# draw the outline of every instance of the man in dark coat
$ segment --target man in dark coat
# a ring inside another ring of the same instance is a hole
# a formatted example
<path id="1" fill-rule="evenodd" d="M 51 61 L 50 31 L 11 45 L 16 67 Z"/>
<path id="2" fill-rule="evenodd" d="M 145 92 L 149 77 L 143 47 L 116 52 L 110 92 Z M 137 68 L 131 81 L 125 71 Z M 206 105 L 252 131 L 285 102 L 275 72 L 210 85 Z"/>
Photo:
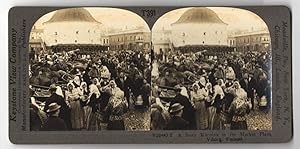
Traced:
<path id="1" fill-rule="evenodd" d="M 175 103 L 171 106 L 170 110 L 171 118 L 167 125 L 166 124 L 165 130 L 185 130 L 189 129 L 189 122 L 185 120 L 182 118 L 184 106 L 183 106 L 179 103 Z"/>
<path id="2" fill-rule="evenodd" d="M 127 100 L 128 101 L 130 97 L 129 86 L 129 79 L 128 81 L 127 77 L 124 72 L 120 72 L 119 76 L 117 77 L 115 81 L 118 87 L 123 91 L 124 91 L 125 97 Z"/>
<path id="3" fill-rule="evenodd" d="M 181 90 L 179 86 L 177 84 L 175 88 L 176 95 L 174 99 L 174 100 L 171 101 L 170 106 L 171 106 L 176 103 L 179 103 L 184 107 L 183 110 L 182 118 L 187 121 L 189 122 L 189 129 L 193 129 L 195 126 L 195 113 L 193 107 L 188 98 L 189 97 L 184 96 L 180 94 Z"/>
<path id="4" fill-rule="evenodd" d="M 42 127 L 42 129 L 40 130 L 47 131 L 66 131 L 67 129 L 66 125 L 63 119 L 59 118 L 59 115 L 61 106 L 60 106 L 56 103 L 51 103 L 49 106 L 49 110 L 48 108 L 47 112 L 49 115 L 49 116 Z"/>
<path id="5" fill-rule="evenodd" d="M 68 129 L 71 129 L 70 112 L 69 108 L 67 104 L 62 96 L 56 94 L 56 85 L 52 84 L 50 87 L 51 96 L 47 99 L 45 105 L 44 110 L 46 113 L 49 108 L 49 105 L 53 103 L 57 103 L 61 108 L 60 107 L 59 118 L 60 118 L 64 120 Z"/>
<path id="6" fill-rule="evenodd" d="M 257 87 L 256 82 L 253 78 L 253 75 L 251 74 L 245 73 L 242 80 L 240 80 L 240 84 L 243 89 L 247 92 L 247 97 L 251 99 L 252 109 L 254 109 L 254 97 L 255 91 Z"/>

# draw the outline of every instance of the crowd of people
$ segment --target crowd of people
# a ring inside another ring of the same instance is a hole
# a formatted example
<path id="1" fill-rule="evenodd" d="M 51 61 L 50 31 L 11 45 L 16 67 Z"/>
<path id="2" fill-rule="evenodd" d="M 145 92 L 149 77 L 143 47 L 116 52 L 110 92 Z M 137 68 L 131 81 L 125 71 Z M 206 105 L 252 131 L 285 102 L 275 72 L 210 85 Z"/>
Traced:
<path id="1" fill-rule="evenodd" d="M 271 77 L 270 72 L 271 60 L 271 56 L 269 52 L 261 52 L 253 51 L 244 53 L 242 52 L 228 52 L 212 54 L 189 52 L 191 53 L 182 53 L 179 51 L 162 53 L 157 55 L 153 63 L 152 76 L 151 121 L 151 130 L 187 130 L 219 130 L 223 129 L 242 130 L 247 130 L 247 115 L 252 111 L 256 111 L 269 112 L 271 108 Z"/>
<path id="2" fill-rule="evenodd" d="M 61 52 L 43 51 L 37 52 L 33 50 L 30 54 L 30 66 L 29 70 L 31 95 L 30 102 L 30 130 L 100 130 L 104 128 L 110 130 L 125 130 L 124 115 L 128 111 L 137 109 L 142 110 L 146 109 L 150 106 L 149 99 L 150 95 L 151 67 L 151 62 L 150 53 L 143 51 L 101 51 L 89 53 L 85 53 L 79 49 L 72 51 L 67 51 L 61 50 Z"/>

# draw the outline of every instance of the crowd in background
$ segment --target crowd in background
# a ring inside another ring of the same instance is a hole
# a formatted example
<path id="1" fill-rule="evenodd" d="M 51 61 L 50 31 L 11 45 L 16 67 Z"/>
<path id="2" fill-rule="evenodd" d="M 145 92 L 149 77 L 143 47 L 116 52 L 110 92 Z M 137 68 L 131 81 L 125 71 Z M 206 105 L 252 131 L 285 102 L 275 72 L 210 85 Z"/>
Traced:
<path id="1" fill-rule="evenodd" d="M 177 129 L 181 130 L 188 129 L 212 130 L 229 129 L 237 130 L 248 129 L 247 122 L 247 116 L 251 111 L 260 110 L 266 112 L 270 111 L 271 105 L 271 56 L 269 52 L 228 52 L 212 54 L 208 54 L 199 52 L 182 53 L 179 51 L 173 52 L 159 53 L 153 63 L 152 76 L 151 120 L 151 130 L 171 129 L 172 130 Z"/>
<path id="2" fill-rule="evenodd" d="M 107 130 L 125 130 L 123 115 L 130 109 L 133 104 L 133 108 L 144 109 L 150 106 L 149 100 L 150 92 L 151 71 L 150 64 L 151 62 L 150 53 L 131 51 L 105 51 L 90 53 L 81 53 L 78 49 L 73 51 L 65 51 L 59 52 L 43 51 L 30 53 L 30 66 L 29 70 L 31 95 L 30 104 L 31 126 L 31 130 L 99 130 L 102 128 L 101 123 L 107 123 Z"/>

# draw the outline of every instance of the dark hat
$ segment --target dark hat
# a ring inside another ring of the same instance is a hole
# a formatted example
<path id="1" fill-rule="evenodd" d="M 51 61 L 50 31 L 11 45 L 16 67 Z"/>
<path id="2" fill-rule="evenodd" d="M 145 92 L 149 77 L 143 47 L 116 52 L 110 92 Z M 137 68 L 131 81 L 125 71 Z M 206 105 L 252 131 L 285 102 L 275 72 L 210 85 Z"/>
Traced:
<path id="1" fill-rule="evenodd" d="M 46 111 L 47 113 L 57 111 L 59 109 L 60 109 L 61 106 L 56 103 L 51 103 L 49 106 L 48 110 Z"/>
<path id="2" fill-rule="evenodd" d="M 174 113 L 179 111 L 183 109 L 185 107 L 183 106 L 179 103 L 176 103 L 174 104 L 170 107 L 170 113 Z"/>

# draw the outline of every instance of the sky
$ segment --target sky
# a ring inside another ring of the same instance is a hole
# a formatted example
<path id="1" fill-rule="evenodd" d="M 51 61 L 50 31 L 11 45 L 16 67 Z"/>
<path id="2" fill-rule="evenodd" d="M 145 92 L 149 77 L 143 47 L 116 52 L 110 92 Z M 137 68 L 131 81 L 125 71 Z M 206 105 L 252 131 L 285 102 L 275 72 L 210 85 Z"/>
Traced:
<path id="1" fill-rule="evenodd" d="M 113 28 L 126 30 L 127 29 L 131 29 L 137 27 L 135 26 L 140 26 L 146 30 L 150 31 L 149 27 L 143 19 L 139 16 L 133 12 L 121 9 L 113 8 L 90 7 L 84 9 L 87 9 L 95 19 L 104 24 L 107 29 Z M 206 7 L 216 12 L 223 21 L 228 24 L 228 31 L 249 30 L 253 29 L 258 30 L 263 28 L 267 28 L 265 22 L 258 16 L 250 11 L 237 8 L 225 7 Z M 157 20 L 152 29 L 154 31 L 163 29 L 170 29 L 170 24 L 175 23 L 184 12 L 192 7 L 182 8 L 171 11 L 167 13 Z M 52 16 L 55 12 L 55 11 L 45 15 L 38 20 L 35 24 L 37 28 L 43 28 L 42 23 L 48 21 Z"/>
<path id="2" fill-rule="evenodd" d="M 214 11 L 219 17 L 224 22 L 228 24 L 227 29 L 234 32 L 240 30 L 250 30 L 253 28 L 254 30 L 258 30 L 263 28 L 267 28 L 267 27 L 264 21 L 257 15 L 247 10 L 237 8 L 225 7 L 206 7 Z M 163 29 L 162 28 L 166 29 L 170 29 L 170 24 L 171 24 L 177 21 L 183 13 L 189 9 L 193 8 L 191 7 L 187 7 L 189 8 L 182 8 L 171 11 L 165 14 L 158 19 L 151 30 L 156 31 Z"/>

